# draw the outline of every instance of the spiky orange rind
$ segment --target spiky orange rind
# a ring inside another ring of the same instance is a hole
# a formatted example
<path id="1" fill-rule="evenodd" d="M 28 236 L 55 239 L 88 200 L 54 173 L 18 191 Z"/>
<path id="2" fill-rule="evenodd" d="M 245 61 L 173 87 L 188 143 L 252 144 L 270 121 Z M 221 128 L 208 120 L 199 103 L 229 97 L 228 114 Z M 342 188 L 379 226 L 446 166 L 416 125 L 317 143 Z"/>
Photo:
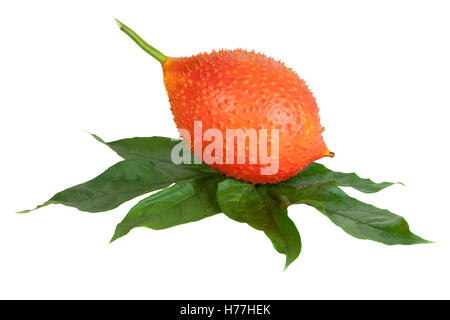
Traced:
<path id="1" fill-rule="evenodd" d="M 269 166 L 259 161 L 255 164 L 248 163 L 250 155 L 249 143 L 245 145 L 247 160 L 245 164 L 212 163 L 211 167 L 230 177 L 253 183 L 275 183 L 286 179 L 296 174 L 310 163 L 325 156 L 332 156 L 322 139 L 322 130 L 315 98 L 305 83 L 294 71 L 283 64 L 263 54 L 238 49 L 214 51 L 183 58 L 169 58 L 162 63 L 165 83 L 175 123 L 179 129 L 187 129 L 194 138 L 194 121 L 201 121 L 203 133 L 209 129 L 218 129 L 226 137 L 226 129 L 253 129 L 257 131 L 261 129 L 276 129 L 279 133 L 279 145 L 278 172 L 270 175 L 261 174 L 261 168 Z M 227 145 L 223 143 L 223 154 L 225 157 Z M 191 139 L 191 149 L 194 150 L 194 139 Z M 201 153 L 208 144 L 204 143 Z M 201 156 L 198 149 L 197 156 Z M 268 147 L 270 155 L 270 143 Z"/>

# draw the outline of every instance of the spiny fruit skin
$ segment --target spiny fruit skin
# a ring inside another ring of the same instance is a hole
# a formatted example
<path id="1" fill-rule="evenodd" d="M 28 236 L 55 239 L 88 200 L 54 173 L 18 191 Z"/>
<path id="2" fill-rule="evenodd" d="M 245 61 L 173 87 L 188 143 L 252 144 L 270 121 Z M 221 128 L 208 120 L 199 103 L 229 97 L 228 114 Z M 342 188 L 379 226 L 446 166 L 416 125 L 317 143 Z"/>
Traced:
<path id="1" fill-rule="evenodd" d="M 246 164 L 210 164 L 212 168 L 221 172 L 226 176 L 253 183 L 275 183 L 286 179 L 296 174 L 312 162 L 322 157 L 331 155 L 323 140 L 317 105 L 315 99 L 303 80 L 293 71 L 283 64 L 263 55 L 238 49 L 239 50 L 222 50 L 208 54 L 204 53 L 185 58 L 168 58 L 162 63 L 165 83 L 175 123 L 179 129 L 187 129 L 194 138 L 194 121 L 202 121 L 203 132 L 210 128 L 219 129 L 225 138 L 227 129 L 269 129 L 279 129 L 279 171 L 273 175 L 262 175 L 260 169 L 270 165 L 261 163 L 258 156 L 258 164 L 248 164 L 248 144 L 246 144 Z M 227 154 L 225 142 L 223 148 L 223 155 Z M 191 140 L 191 150 L 194 150 L 194 139 Z M 202 152 L 209 143 L 204 141 Z"/>

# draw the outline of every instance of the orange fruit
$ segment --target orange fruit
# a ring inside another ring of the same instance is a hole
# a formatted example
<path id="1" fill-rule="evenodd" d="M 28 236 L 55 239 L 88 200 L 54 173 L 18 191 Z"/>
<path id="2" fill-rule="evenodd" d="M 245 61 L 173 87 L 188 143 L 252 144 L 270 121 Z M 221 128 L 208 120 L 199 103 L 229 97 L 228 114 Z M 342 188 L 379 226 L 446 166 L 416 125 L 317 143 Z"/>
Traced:
<path id="1" fill-rule="evenodd" d="M 277 152 L 274 142 L 278 141 L 278 154 L 268 162 L 263 160 L 258 152 L 264 140 L 258 135 L 256 139 L 257 148 L 251 148 L 250 137 L 246 138 L 245 146 L 236 139 L 227 144 L 224 140 L 221 150 L 215 150 L 210 154 L 224 160 L 217 163 L 208 163 L 210 167 L 230 177 L 253 183 L 275 183 L 286 179 L 296 174 L 312 162 L 325 156 L 333 156 L 324 143 L 318 110 L 315 98 L 302 79 L 292 70 L 280 62 L 261 54 L 239 50 L 223 50 L 200 54 L 189 57 L 177 58 L 167 57 L 144 41 L 133 31 L 118 21 L 119 27 L 147 52 L 162 63 L 164 81 L 175 123 L 179 129 L 187 130 L 192 138 L 188 142 L 196 155 L 201 157 L 210 142 L 203 142 L 201 149 L 193 147 L 195 143 L 204 136 L 194 138 L 194 121 L 201 121 L 201 131 L 203 135 L 209 129 L 216 129 L 225 140 L 229 129 L 253 130 L 258 134 L 262 128 L 267 130 L 267 156 Z M 237 158 L 239 152 L 245 152 L 245 162 L 238 163 Z M 271 167 L 277 169 L 269 175 L 260 169 Z M 232 146 L 233 151 L 229 163 L 225 159 Z M 278 137 L 272 132 L 277 129 Z"/>

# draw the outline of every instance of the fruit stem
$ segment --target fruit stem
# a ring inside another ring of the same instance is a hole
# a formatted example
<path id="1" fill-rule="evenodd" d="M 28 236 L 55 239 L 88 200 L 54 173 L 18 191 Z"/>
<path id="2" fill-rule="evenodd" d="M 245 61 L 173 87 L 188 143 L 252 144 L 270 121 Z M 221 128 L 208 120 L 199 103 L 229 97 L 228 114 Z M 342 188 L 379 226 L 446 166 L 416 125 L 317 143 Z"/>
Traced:
<path id="1" fill-rule="evenodd" d="M 162 53 L 146 42 L 137 34 L 131 29 L 125 25 L 117 19 L 115 19 L 120 29 L 121 30 L 126 34 L 135 42 L 146 52 L 149 54 L 161 63 L 163 63 L 166 61 L 167 57 Z"/>
<path id="2" fill-rule="evenodd" d="M 327 151 L 325 155 L 325 156 L 333 158 L 335 155 L 335 153 L 328 150 Z"/>

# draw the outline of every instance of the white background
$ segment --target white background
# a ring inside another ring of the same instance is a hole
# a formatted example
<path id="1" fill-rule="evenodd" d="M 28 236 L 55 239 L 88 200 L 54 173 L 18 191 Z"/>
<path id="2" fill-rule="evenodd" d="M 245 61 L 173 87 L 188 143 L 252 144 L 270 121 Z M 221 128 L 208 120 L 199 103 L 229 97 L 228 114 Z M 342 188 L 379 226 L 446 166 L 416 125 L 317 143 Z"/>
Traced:
<path id="1" fill-rule="evenodd" d="M 131 298 L 146 299 L 185 298 L 308 299 L 319 298 L 450 298 L 449 172 L 448 167 L 450 43 L 450 5 L 444 1 L 135 1 L 2 1 L 0 5 L 0 102 L 1 172 L 0 195 L 0 298 Z M 84 130 L 96 133 L 107 140 L 138 136 L 177 136 L 163 84 L 160 65 L 138 47 L 117 28 L 113 17 L 121 19 L 168 56 L 186 56 L 214 49 L 238 47 L 260 51 L 283 61 L 305 79 L 317 98 L 327 145 L 338 156 L 320 161 L 335 171 L 353 172 L 380 181 L 403 181 L 407 186 L 394 186 L 377 194 L 367 195 L 348 189 L 351 195 L 404 216 L 415 233 L 437 243 L 428 245 L 390 246 L 352 238 L 311 207 L 291 206 L 290 213 L 302 236 L 303 248 L 300 258 L 283 273 L 284 257 L 276 252 L 263 234 L 221 215 L 162 231 L 139 228 L 112 244 L 107 244 L 116 226 L 136 200 L 131 201 L 110 212 L 93 214 L 62 206 L 52 206 L 24 215 L 17 215 L 15 211 L 32 207 L 46 200 L 56 192 L 92 178 L 120 159 L 115 154 L 91 138 Z"/>

